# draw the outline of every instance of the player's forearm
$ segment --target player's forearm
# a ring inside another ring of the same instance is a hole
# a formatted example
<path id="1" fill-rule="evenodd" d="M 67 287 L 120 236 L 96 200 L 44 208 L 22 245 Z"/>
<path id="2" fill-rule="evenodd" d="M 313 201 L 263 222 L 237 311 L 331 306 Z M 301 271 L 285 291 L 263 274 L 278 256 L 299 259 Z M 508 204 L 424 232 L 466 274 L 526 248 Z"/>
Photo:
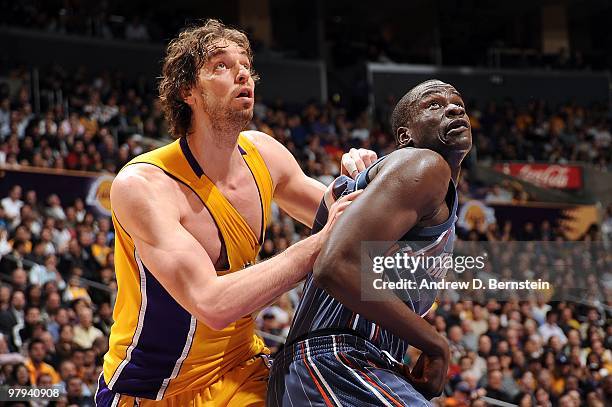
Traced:
<path id="1" fill-rule="evenodd" d="M 312 268 L 313 264 L 320 249 L 320 236 L 315 235 L 293 245 L 282 253 L 270 259 L 245 269 L 216 278 L 212 287 L 201 289 L 201 297 L 198 303 L 198 310 L 204 321 L 215 329 L 221 329 L 232 322 L 261 308 L 297 284 Z"/>
<path id="2" fill-rule="evenodd" d="M 371 293 L 381 300 L 373 301 L 362 301 L 362 278 L 368 278 L 372 275 L 368 273 L 361 273 L 359 260 L 355 261 L 352 259 L 360 259 L 359 252 L 348 257 L 344 254 L 338 254 L 332 259 L 321 254 L 314 266 L 315 281 L 331 295 L 351 310 L 376 323 L 407 341 L 412 345 L 429 355 L 448 355 L 448 345 L 445 339 L 435 331 L 432 326 L 413 311 L 394 294 L 390 293 Z M 367 282 L 363 287 L 372 287 Z"/>

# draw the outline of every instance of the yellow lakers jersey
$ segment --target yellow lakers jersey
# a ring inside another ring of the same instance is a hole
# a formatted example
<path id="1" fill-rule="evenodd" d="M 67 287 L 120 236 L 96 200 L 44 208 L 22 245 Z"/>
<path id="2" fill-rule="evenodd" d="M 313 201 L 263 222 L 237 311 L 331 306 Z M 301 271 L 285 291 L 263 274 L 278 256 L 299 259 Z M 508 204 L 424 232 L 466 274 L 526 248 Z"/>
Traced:
<path id="1" fill-rule="evenodd" d="M 112 214 L 115 231 L 115 264 L 118 292 L 113 314 L 115 322 L 111 330 L 109 350 L 104 359 L 103 378 L 109 389 L 117 393 L 157 400 L 177 394 L 190 389 L 207 387 L 234 367 L 260 353 L 267 351 L 261 339 L 254 333 L 254 322 L 251 316 L 246 316 L 219 331 L 214 330 L 197 320 L 176 302 L 150 272 L 139 256 L 132 239 Z M 214 219 L 225 245 L 230 273 L 255 262 L 261 243 L 245 220 L 205 175 L 190 150 L 185 137 L 170 144 L 139 156 L 126 165 L 145 163 L 157 166 L 174 179 L 190 188 L 199 197 Z M 262 238 L 270 216 L 270 207 L 273 191 L 272 180 L 262 157 L 247 137 L 241 134 L 238 141 L 238 147 L 256 182 L 263 210 Z"/>

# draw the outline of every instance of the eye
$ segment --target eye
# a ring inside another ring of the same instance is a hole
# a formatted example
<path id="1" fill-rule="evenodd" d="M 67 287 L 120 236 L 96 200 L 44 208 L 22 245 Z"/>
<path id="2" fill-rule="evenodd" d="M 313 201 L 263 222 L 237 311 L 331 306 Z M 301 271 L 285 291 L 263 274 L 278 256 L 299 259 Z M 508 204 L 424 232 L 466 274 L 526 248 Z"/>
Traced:
<path id="1" fill-rule="evenodd" d="M 428 107 L 432 109 L 437 109 L 441 107 L 441 106 L 438 102 L 434 101 L 433 101 L 429 103 Z"/>
<path id="2" fill-rule="evenodd" d="M 218 62 L 215 66 L 215 70 L 224 69 L 226 68 L 226 64 L 223 62 Z"/>

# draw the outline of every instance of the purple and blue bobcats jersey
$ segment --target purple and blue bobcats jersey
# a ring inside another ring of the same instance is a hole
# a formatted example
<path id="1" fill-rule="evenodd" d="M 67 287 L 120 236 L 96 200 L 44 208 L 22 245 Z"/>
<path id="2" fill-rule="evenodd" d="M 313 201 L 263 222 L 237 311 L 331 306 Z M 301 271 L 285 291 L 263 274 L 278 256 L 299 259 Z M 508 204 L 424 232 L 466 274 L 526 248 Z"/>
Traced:
<path id="1" fill-rule="evenodd" d="M 287 344 L 321 330 L 353 331 L 388 353 L 397 360 L 402 360 L 410 342 L 396 336 L 375 323 L 364 318 L 347 308 L 314 283 L 312 272 L 307 276 L 302 297 L 296 311 L 292 326 L 287 339 Z M 454 230 L 458 201 L 457 193 L 453 182 L 451 180 L 445 201 L 451 210 L 448 220 L 439 225 L 428 227 L 415 227 L 408 231 L 397 243 L 394 250 L 414 256 L 426 256 L 430 258 L 451 256 L 455 235 Z M 418 289 L 422 281 L 435 282 L 444 278 L 446 270 L 439 267 L 442 262 L 434 263 L 438 266 L 420 267 L 409 272 L 394 269 L 397 278 L 413 279 L 417 288 L 402 290 L 399 296 L 418 315 L 425 315 L 435 302 L 439 290 L 432 288 Z M 335 180 L 333 190 L 335 199 L 357 190 L 366 188 L 369 182 L 367 173 L 376 163 L 353 180 L 346 176 L 340 176 Z M 328 210 L 324 201 L 322 201 L 317 212 L 312 233 L 316 233 L 323 228 L 327 220 Z"/>

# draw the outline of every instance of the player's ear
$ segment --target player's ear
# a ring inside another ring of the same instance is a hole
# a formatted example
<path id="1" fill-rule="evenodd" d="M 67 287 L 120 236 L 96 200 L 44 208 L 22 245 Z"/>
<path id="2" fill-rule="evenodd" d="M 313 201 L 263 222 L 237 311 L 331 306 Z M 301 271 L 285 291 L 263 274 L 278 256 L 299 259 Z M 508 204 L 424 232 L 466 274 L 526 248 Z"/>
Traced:
<path id="1" fill-rule="evenodd" d="M 195 88 L 190 88 L 192 89 L 184 89 L 180 91 L 181 98 L 185 103 L 191 106 L 195 105 L 195 101 L 194 94 Z"/>
<path id="2" fill-rule="evenodd" d="M 402 147 L 414 144 L 414 142 L 411 136 L 407 127 L 399 127 L 397 130 L 396 135 L 396 139 L 397 141 L 399 146 Z"/>

